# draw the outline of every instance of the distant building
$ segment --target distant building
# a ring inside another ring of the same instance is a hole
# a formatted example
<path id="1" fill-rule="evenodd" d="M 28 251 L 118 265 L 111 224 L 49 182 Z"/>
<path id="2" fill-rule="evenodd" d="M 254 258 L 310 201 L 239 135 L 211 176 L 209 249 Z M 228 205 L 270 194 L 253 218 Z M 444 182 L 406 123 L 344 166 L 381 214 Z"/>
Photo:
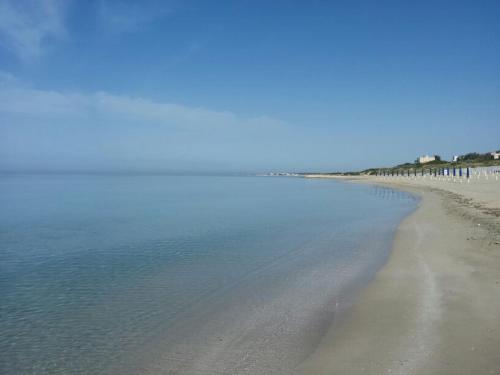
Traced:
<path id="1" fill-rule="evenodd" d="M 458 155 L 454 155 L 452 160 L 453 162 L 457 162 L 459 160 L 459 156 Z"/>
<path id="2" fill-rule="evenodd" d="M 421 164 L 424 164 L 429 162 L 434 161 L 437 159 L 436 156 L 423 155 L 425 156 L 421 156 L 418 158 L 418 162 Z"/>
<path id="3" fill-rule="evenodd" d="M 494 152 L 491 152 L 490 154 L 494 160 L 499 160 L 500 158 L 500 152 L 498 151 Z"/>

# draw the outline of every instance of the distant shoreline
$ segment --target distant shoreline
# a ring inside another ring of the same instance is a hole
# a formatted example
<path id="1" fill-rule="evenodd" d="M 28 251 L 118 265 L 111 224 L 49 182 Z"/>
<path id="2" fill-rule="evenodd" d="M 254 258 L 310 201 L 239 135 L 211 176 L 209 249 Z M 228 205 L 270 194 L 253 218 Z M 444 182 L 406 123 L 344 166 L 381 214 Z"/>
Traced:
<path id="1" fill-rule="evenodd" d="M 304 176 L 308 178 L 332 178 L 353 182 L 383 185 L 403 189 L 420 195 L 422 200 L 419 208 L 402 222 L 394 239 L 392 255 L 373 282 L 363 291 L 345 320 L 335 323 L 325 335 L 319 347 L 302 366 L 301 371 L 306 374 L 379 374 L 383 373 L 444 374 L 500 374 L 500 299 L 500 181 L 485 178 L 466 183 L 449 180 L 338 176 L 324 176 L 316 174 Z"/>

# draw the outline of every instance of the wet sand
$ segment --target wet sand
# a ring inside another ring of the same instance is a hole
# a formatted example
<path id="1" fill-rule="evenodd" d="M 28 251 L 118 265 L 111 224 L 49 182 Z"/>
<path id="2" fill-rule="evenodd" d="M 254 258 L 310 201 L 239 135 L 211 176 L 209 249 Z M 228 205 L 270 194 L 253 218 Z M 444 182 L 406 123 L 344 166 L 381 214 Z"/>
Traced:
<path id="1" fill-rule="evenodd" d="M 303 363 L 299 372 L 308 374 L 500 374 L 500 182 L 494 178 L 472 180 L 468 182 L 423 179 L 360 177 L 351 180 L 364 183 L 374 183 L 399 188 L 419 194 L 422 198 L 419 208 L 402 222 L 395 237 L 391 257 L 372 283 L 361 293 L 352 306 L 351 313 L 333 323 L 317 350 Z"/>

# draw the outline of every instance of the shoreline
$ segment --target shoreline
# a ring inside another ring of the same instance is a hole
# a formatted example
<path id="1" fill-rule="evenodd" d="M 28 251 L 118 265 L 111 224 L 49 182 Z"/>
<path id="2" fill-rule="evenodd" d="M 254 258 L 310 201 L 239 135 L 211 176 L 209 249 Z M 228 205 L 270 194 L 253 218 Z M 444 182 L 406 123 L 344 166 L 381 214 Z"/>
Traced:
<path id="1" fill-rule="evenodd" d="M 302 365 L 298 372 L 306 374 L 379 374 L 386 373 L 411 374 L 500 374 L 500 249 L 500 182 L 486 181 L 469 184 L 413 179 L 385 179 L 370 177 L 328 177 L 351 182 L 388 186 L 418 194 L 421 198 L 420 207 L 402 221 L 396 233 L 390 257 L 371 283 L 356 298 L 349 313 L 340 321 L 334 322 L 326 333 L 317 349 Z"/>

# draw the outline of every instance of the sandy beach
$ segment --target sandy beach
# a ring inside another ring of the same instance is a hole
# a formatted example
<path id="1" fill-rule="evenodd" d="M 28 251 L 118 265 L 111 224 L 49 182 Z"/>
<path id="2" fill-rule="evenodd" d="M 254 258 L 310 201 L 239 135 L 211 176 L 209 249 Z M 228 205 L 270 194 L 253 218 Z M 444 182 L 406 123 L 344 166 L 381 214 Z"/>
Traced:
<path id="1" fill-rule="evenodd" d="M 500 181 L 493 177 L 487 179 L 483 176 L 469 182 L 449 179 L 360 177 L 344 178 L 352 182 L 380 184 L 410 191 L 422 197 L 419 208 L 402 222 L 395 237 L 392 254 L 388 262 L 356 299 L 349 314 L 334 322 L 317 349 L 303 365 L 299 372 L 307 374 L 500 374 Z"/>

